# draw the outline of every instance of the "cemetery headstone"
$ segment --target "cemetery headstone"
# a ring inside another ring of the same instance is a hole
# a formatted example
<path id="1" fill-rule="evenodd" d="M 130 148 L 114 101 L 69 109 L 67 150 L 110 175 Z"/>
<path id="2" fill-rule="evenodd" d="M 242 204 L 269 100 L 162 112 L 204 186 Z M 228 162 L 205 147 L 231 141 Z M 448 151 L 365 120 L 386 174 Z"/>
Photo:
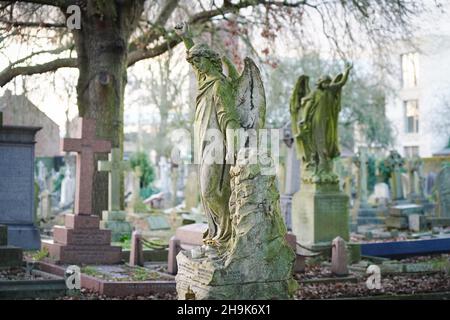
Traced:
<path id="1" fill-rule="evenodd" d="M 65 172 L 64 177 L 61 183 L 61 188 L 60 207 L 64 208 L 74 203 L 75 195 L 75 190 L 76 188 L 75 183 L 76 183 L 74 178 L 71 166 L 68 164 L 66 164 Z"/>
<path id="2" fill-rule="evenodd" d="M 443 166 L 436 179 L 438 206 L 437 212 L 439 217 L 450 217 L 450 165 L 448 164 Z"/>
<path id="3" fill-rule="evenodd" d="M 43 219 L 44 221 L 48 221 L 52 216 L 52 201 L 51 192 L 48 190 L 44 190 L 44 191 L 40 193 L 39 198 L 40 202 L 39 203 L 39 218 Z"/>
<path id="4" fill-rule="evenodd" d="M 179 176 L 180 172 L 179 166 L 176 164 L 172 163 L 171 166 L 171 190 L 170 195 L 171 193 L 171 199 L 170 203 L 171 207 L 175 207 L 177 203 L 178 183 Z"/>
<path id="5" fill-rule="evenodd" d="M 358 179 L 357 198 L 353 207 L 353 216 L 355 219 L 357 225 L 372 224 L 384 224 L 384 207 L 379 208 L 370 206 L 368 200 L 368 166 L 369 162 L 368 153 L 367 147 L 360 147 L 359 151 L 358 156 L 354 158 L 354 162 L 358 169 Z"/>
<path id="6" fill-rule="evenodd" d="M 193 208 L 197 208 L 199 203 L 199 193 L 198 176 L 196 171 L 192 169 L 189 173 L 185 189 L 185 209 L 189 211 Z"/>
<path id="7" fill-rule="evenodd" d="M 331 270 L 333 274 L 339 276 L 343 276 L 348 275 L 348 255 L 345 241 L 340 237 L 336 237 L 332 242 L 332 259 Z"/>
<path id="8" fill-rule="evenodd" d="M 132 211 L 135 213 L 142 213 L 146 211 L 146 207 L 141 197 L 140 192 L 140 182 L 142 175 L 142 171 L 139 165 L 134 168 L 133 174 L 134 172 L 133 179 L 133 188 L 131 204 Z"/>
<path id="9" fill-rule="evenodd" d="M 375 185 L 373 194 L 369 197 L 369 202 L 371 205 L 375 205 L 379 207 L 382 206 L 387 206 L 390 201 L 390 193 L 388 184 L 387 184 L 383 182 L 379 182 L 375 184 Z"/>
<path id="10" fill-rule="evenodd" d="M 426 190 L 425 190 L 427 195 L 429 196 L 433 194 L 434 187 L 437 175 L 435 172 L 429 172 L 426 178 Z"/>
<path id="11" fill-rule="evenodd" d="M 176 257 L 180 251 L 181 249 L 181 243 L 179 239 L 174 236 L 172 236 L 169 241 L 168 265 L 168 273 L 174 275 L 176 275 L 178 270 Z"/>
<path id="12" fill-rule="evenodd" d="M 407 168 L 409 179 L 410 184 L 409 188 L 410 192 L 408 195 L 408 199 L 413 202 L 422 200 L 424 196 L 423 191 L 423 179 L 421 175 L 421 168 L 423 164 L 419 157 L 415 157 L 407 160 Z"/>
<path id="13" fill-rule="evenodd" d="M 38 170 L 37 178 L 39 186 L 41 191 L 49 189 L 48 188 L 47 181 L 48 171 L 43 161 L 38 161 L 38 162 L 37 166 Z"/>
<path id="14" fill-rule="evenodd" d="M 76 163 L 77 168 L 76 179 L 76 188 L 75 207 L 74 214 L 65 214 L 65 226 L 55 226 L 53 230 L 53 240 L 46 240 L 42 241 L 42 246 L 48 250 L 51 258 L 60 263 L 83 264 L 113 264 L 121 261 L 121 247 L 111 246 L 111 231 L 99 228 L 100 221 L 99 217 L 92 214 L 92 201 L 93 179 L 95 169 L 94 158 L 95 152 L 104 153 L 110 152 L 111 146 L 109 141 L 101 140 L 96 138 L 95 120 L 86 118 L 80 118 L 81 124 L 79 127 L 79 134 L 80 138 L 64 138 L 62 145 L 64 151 L 73 151 L 77 152 Z"/>
<path id="15" fill-rule="evenodd" d="M 170 188 L 171 190 L 170 183 L 170 164 L 167 160 L 163 155 L 160 159 L 158 166 L 159 166 L 159 180 L 160 178 L 159 184 L 160 190 L 166 195 L 170 195 Z M 171 197 L 167 197 L 168 199 Z"/>
<path id="16" fill-rule="evenodd" d="M 40 236 L 38 228 L 36 226 L 36 210 L 34 180 L 34 155 L 35 135 L 41 128 L 29 127 L 3 126 L 0 129 L 0 224 L 8 225 L 8 244 L 29 250 L 35 250 L 40 248 Z"/>
<path id="17" fill-rule="evenodd" d="M 133 231 L 132 233 L 131 240 L 131 245 L 130 254 L 129 265 L 132 266 L 142 266 L 144 265 L 143 244 L 141 240 L 142 239 L 142 235 L 137 231 Z"/>
<path id="18" fill-rule="evenodd" d="M 8 226 L 4 225 L 0 225 L 0 268 L 21 267 L 23 258 L 23 253 L 22 249 L 17 247 L 8 245 Z"/>
<path id="19" fill-rule="evenodd" d="M 126 212 L 122 209 L 121 202 L 122 189 L 121 178 L 121 174 L 122 172 L 130 169 L 130 163 L 121 159 L 121 153 L 119 148 L 112 148 L 108 161 L 98 161 L 98 170 L 108 172 L 108 210 L 102 211 L 102 216 L 101 227 L 112 231 L 112 241 L 119 241 L 123 237 L 131 234 L 132 230 L 130 223 L 126 221 Z"/>
<path id="20" fill-rule="evenodd" d="M 148 220 L 149 229 L 152 230 L 168 230 L 170 229 L 170 225 L 168 221 L 166 216 L 163 214 L 158 214 L 152 213 L 152 214 L 148 216 L 147 220 Z"/>
<path id="21" fill-rule="evenodd" d="M 410 214 L 408 217 L 408 226 L 409 230 L 415 232 L 419 232 L 426 228 L 426 218 L 424 215 L 420 214 Z"/>
<path id="22" fill-rule="evenodd" d="M 286 146 L 287 150 L 284 179 L 283 193 L 280 197 L 280 203 L 282 215 L 288 230 L 292 230 L 292 200 L 293 196 L 300 188 L 300 172 L 301 162 L 298 160 L 297 155 L 295 148 L 293 144 L 293 138 L 291 128 L 290 129 L 291 124 L 287 122 L 287 125 L 283 129 L 283 140 Z"/>
<path id="23" fill-rule="evenodd" d="M 405 202 L 405 200 L 402 179 L 402 173 L 405 161 L 397 151 L 392 150 L 389 155 L 384 161 L 385 167 L 390 170 L 390 174 L 391 196 L 393 201 L 398 204 L 399 203 Z"/>

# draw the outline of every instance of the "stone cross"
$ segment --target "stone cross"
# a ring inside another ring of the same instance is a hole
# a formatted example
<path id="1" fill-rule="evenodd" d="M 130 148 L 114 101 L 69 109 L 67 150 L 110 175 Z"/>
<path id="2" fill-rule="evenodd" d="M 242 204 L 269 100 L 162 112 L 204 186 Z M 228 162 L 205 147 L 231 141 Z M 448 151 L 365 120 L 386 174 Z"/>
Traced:
<path id="1" fill-rule="evenodd" d="M 401 172 L 403 167 L 405 163 L 404 159 L 394 149 L 390 154 L 385 161 L 385 166 L 391 170 L 391 184 L 392 200 L 404 200 L 404 195 L 403 188 L 401 178 Z"/>
<path id="2" fill-rule="evenodd" d="M 98 171 L 104 171 L 108 172 L 109 177 L 108 188 L 109 197 L 108 204 L 108 211 L 121 211 L 121 173 L 130 169 L 130 165 L 129 161 L 125 161 L 121 159 L 121 153 L 119 148 L 113 148 L 110 153 L 108 157 L 109 161 L 98 161 Z"/>
<path id="3" fill-rule="evenodd" d="M 62 145 L 63 151 L 70 152 L 77 152 L 76 165 L 76 179 L 75 214 L 88 215 L 92 215 L 93 180 L 95 171 L 94 164 L 94 159 L 95 153 L 108 153 L 111 149 L 111 142 L 109 141 L 96 139 L 96 128 L 94 119 L 81 118 L 81 126 L 80 124 L 81 137 L 77 139 L 71 138 L 64 138 Z"/>
<path id="4" fill-rule="evenodd" d="M 418 157 L 411 158 L 413 159 L 408 159 L 407 163 L 407 167 L 409 179 L 409 189 L 410 187 L 409 199 L 413 201 L 419 199 L 421 200 L 425 198 L 424 187 L 423 188 L 424 183 L 423 172 L 422 173 L 423 168 L 423 164 L 422 160 Z"/>

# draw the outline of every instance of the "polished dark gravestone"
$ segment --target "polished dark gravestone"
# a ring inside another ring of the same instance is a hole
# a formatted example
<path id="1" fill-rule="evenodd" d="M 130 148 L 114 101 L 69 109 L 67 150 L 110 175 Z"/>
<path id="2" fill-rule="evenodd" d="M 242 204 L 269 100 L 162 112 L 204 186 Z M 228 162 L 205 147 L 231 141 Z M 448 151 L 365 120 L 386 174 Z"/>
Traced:
<path id="1" fill-rule="evenodd" d="M 40 234 L 35 224 L 34 207 L 34 156 L 35 134 L 42 128 L 32 127 L 0 126 L 0 224 L 8 225 L 8 245 L 16 246 L 25 249 L 31 250 L 40 248 Z"/>

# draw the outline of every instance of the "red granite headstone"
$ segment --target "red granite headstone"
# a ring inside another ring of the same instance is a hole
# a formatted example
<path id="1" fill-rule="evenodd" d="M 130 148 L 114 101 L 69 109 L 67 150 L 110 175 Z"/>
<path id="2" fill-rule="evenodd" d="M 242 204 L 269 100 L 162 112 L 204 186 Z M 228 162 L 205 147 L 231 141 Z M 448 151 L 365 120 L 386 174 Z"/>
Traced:
<path id="1" fill-rule="evenodd" d="M 83 264 L 108 264 L 119 263 L 121 260 L 121 247 L 110 245 L 111 239 L 111 230 L 101 230 L 99 226 L 100 221 L 99 217 L 92 215 L 92 201 L 93 179 L 95 168 L 94 157 L 95 153 L 108 153 L 111 149 L 111 143 L 108 141 L 96 139 L 95 120 L 91 119 L 81 118 L 81 138 L 77 139 L 65 138 L 62 143 L 64 151 L 73 151 L 77 152 L 77 164 L 75 210 L 75 214 L 69 214 L 65 215 L 65 226 L 58 226 L 54 227 L 54 239 L 49 241 L 42 241 L 42 247 L 48 250 L 51 258 L 60 263 Z"/>

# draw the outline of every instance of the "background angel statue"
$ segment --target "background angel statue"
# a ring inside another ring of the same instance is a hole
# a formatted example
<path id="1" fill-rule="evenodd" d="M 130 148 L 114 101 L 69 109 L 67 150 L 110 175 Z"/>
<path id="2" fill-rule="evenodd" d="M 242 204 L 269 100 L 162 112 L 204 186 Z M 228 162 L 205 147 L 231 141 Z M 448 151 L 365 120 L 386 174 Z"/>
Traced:
<path id="1" fill-rule="evenodd" d="M 309 84 L 309 77 L 305 75 L 301 75 L 298 79 L 293 92 L 290 103 L 291 122 L 293 134 L 295 138 L 298 155 L 303 162 L 306 178 L 310 177 L 316 180 L 321 181 L 333 180 L 335 176 L 332 171 L 332 160 L 340 154 L 338 142 L 338 116 L 341 109 L 341 91 L 347 80 L 352 66 L 348 65 L 344 73 L 340 74 L 333 79 L 328 76 L 321 76 L 317 83 L 317 87 L 314 91 L 310 91 Z"/>
<path id="2" fill-rule="evenodd" d="M 186 23 L 175 26 L 175 31 L 184 41 L 187 51 L 187 60 L 192 66 L 196 74 L 198 87 L 196 102 L 194 130 L 195 137 L 200 149 L 199 170 L 199 180 L 201 197 L 208 223 L 208 230 L 204 237 L 205 243 L 216 248 L 225 249 L 230 240 L 232 233 L 232 229 L 229 205 L 229 200 L 231 195 L 230 182 L 230 169 L 236 154 L 233 147 L 234 139 L 227 139 L 227 131 L 241 129 L 258 129 L 264 126 L 265 108 L 265 96 L 259 70 L 251 59 L 246 58 L 244 71 L 240 77 L 235 67 L 226 57 L 222 58 L 206 44 L 194 44 L 192 37 Z M 209 129 L 215 129 L 220 132 L 222 161 L 211 163 L 207 157 L 213 152 L 217 152 L 217 143 L 207 145 L 207 134 Z M 222 62 L 227 70 L 227 75 L 223 74 Z"/>

